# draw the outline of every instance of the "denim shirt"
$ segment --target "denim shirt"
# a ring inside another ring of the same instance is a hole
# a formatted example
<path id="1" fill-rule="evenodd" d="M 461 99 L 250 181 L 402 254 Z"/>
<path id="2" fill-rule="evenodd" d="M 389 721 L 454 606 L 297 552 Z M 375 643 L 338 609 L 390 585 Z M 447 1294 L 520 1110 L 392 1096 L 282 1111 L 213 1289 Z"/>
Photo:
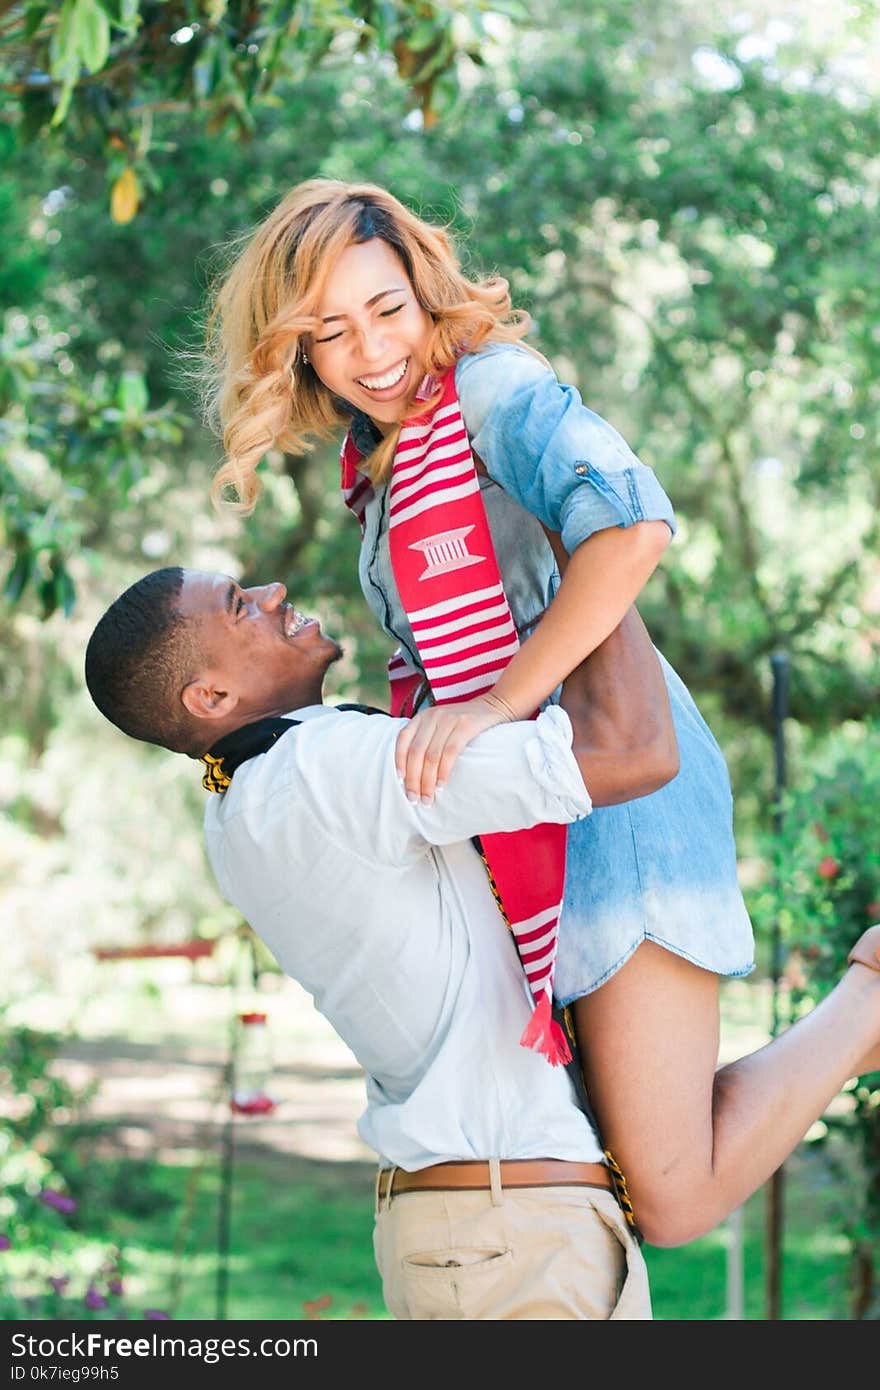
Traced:
<path id="1" fill-rule="evenodd" d="M 673 507 L 652 470 L 640 461 L 610 424 L 584 406 L 575 387 L 561 385 L 543 360 L 515 344 L 491 344 L 478 353 L 463 355 L 455 369 L 456 390 L 474 453 L 483 461 L 489 476 L 480 478 L 481 491 L 513 619 L 520 637 L 525 637 L 557 592 L 559 571 L 542 526 L 560 533 L 569 554 L 595 531 L 645 520 L 665 520 L 674 532 Z M 380 484 L 367 507 L 358 573 L 366 599 L 383 629 L 402 646 L 416 666 L 419 662 L 409 622 L 398 597 L 387 540 L 388 487 Z M 367 453 L 376 445 L 366 421 L 356 418 L 353 426 L 357 445 Z"/>
<path id="2" fill-rule="evenodd" d="M 712 972 L 736 977 L 754 969 L 754 938 L 738 881 L 730 783 L 723 754 L 681 678 L 658 652 L 668 690 L 680 756 L 680 771 L 673 781 L 651 795 L 600 810 L 569 828 L 565 886 L 555 978 L 556 997 L 565 1004 L 601 986 L 647 938 Z M 558 589 L 560 575 L 542 525 L 560 534 L 569 554 L 598 530 L 662 519 L 675 531 L 673 507 L 653 471 L 640 461 L 612 426 L 586 407 L 575 387 L 560 384 L 550 367 L 518 344 L 493 344 L 458 361 L 455 382 L 473 450 L 489 474 L 479 482 L 509 606 L 520 638 L 525 638 Z M 366 507 L 359 570 L 363 593 L 380 624 L 418 667 L 421 662 L 396 588 L 388 544 L 388 486 L 379 485 Z M 367 453 L 376 442 L 360 435 L 365 422 L 355 423 L 355 442 Z"/>
<path id="3" fill-rule="evenodd" d="M 664 520 L 675 532 L 673 506 L 652 470 L 638 459 L 615 428 L 584 405 L 576 387 L 561 384 L 546 364 L 525 349 L 512 344 L 491 344 L 478 353 L 463 356 L 456 367 L 456 387 L 472 446 L 493 480 L 551 531 L 559 532 L 569 555 L 594 532 L 614 526 L 625 527 L 644 520 Z"/>

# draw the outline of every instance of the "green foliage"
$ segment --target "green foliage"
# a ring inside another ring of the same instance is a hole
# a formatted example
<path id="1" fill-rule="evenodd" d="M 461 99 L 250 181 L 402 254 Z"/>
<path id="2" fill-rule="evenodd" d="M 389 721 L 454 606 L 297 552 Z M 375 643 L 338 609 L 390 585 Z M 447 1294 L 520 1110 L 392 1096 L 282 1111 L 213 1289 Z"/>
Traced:
<path id="1" fill-rule="evenodd" d="M 844 726 L 803 758 L 808 768 L 795 792 L 787 795 L 781 808 L 781 829 L 765 846 L 768 861 L 774 865 L 774 877 L 756 898 L 756 916 L 766 926 L 775 918 L 791 956 L 789 968 L 795 1008 L 813 1007 L 831 990 L 847 966 L 848 953 L 863 931 L 880 920 L 880 839 L 877 832 L 877 807 L 880 794 L 880 725 L 875 722 Z M 860 1316 L 866 1316 L 878 1295 L 875 1272 L 880 1256 L 880 1070 L 859 1077 L 847 1093 L 847 1107 L 828 1119 L 829 1129 L 845 1136 L 864 1176 L 845 1220 L 860 1270 L 857 1282 Z"/>
<path id="2" fill-rule="evenodd" d="M 0 1086 L 4 1099 L 0 1128 L 0 1254 L 4 1276 L 0 1285 L 0 1316 L 6 1318 L 63 1317 L 65 1307 L 73 1318 L 96 1317 L 121 1291 L 122 1251 L 89 1231 L 88 1211 L 80 1199 L 80 1181 L 90 1166 L 77 1147 L 76 1115 L 91 1099 L 91 1089 L 77 1091 L 52 1070 L 62 1038 L 11 1024 L 0 1014 Z"/>
<path id="3" fill-rule="evenodd" d="M 148 467 L 153 450 L 170 449 L 181 437 L 181 420 L 173 405 L 151 410 L 144 378 L 137 370 L 78 372 L 68 348 L 81 330 L 81 321 L 69 313 L 59 313 L 53 323 L 43 313 L 32 318 L 20 310 L 7 314 L 0 333 L 0 422 L 4 450 L 0 458 L 0 491 L 4 500 L 0 520 L 0 542 L 11 559 L 3 581 L 4 597 L 10 604 L 32 594 L 44 619 L 60 609 L 69 616 L 75 604 L 76 588 L 68 558 L 82 552 L 102 534 L 104 519 L 115 506 L 123 507 Z"/>
<path id="4" fill-rule="evenodd" d="M 675 502 L 680 531 L 640 604 L 656 642 L 688 682 L 731 759 L 741 845 L 764 823 L 772 790 L 769 652 L 783 646 L 792 661 L 791 716 L 804 731 L 871 714 L 880 688 L 875 614 L 878 396 L 877 286 L 864 267 L 877 259 L 877 105 L 867 84 L 849 95 L 823 72 L 854 31 L 808 24 L 769 58 L 741 57 L 724 8 L 710 19 L 684 0 L 660 9 L 622 0 L 587 8 L 562 0 L 551 26 L 510 27 L 502 44 L 493 38 L 437 128 L 426 128 L 387 61 L 332 59 L 252 104 L 255 138 L 246 146 L 171 108 L 158 115 L 138 174 L 162 189 L 125 225 L 105 217 L 107 141 L 95 122 L 76 123 L 87 80 L 53 139 L 5 147 L 0 203 L 9 233 L 0 271 L 0 302 L 7 311 L 0 430 L 0 600 L 7 727 L 25 735 L 28 750 L 12 757 L 6 841 L 10 858 L 58 881 L 60 857 L 82 932 L 142 933 L 199 930 L 198 863 L 176 877 L 182 846 L 197 832 L 199 794 L 165 797 L 180 826 L 144 836 L 116 790 L 160 775 L 147 750 L 95 749 L 96 721 L 72 710 L 88 619 L 146 567 L 173 561 L 226 568 L 248 581 L 277 575 L 345 641 L 346 659 L 332 674 L 339 693 L 383 700 L 387 643 L 361 599 L 356 576 L 358 529 L 339 504 L 334 445 L 301 459 L 266 457 L 264 499 L 247 523 L 211 513 L 207 487 L 221 448 L 201 427 L 186 354 L 198 350 L 204 292 L 233 238 L 262 218 L 289 186 L 314 174 L 381 181 L 426 215 L 449 222 L 471 272 L 500 270 L 537 321 L 536 342 L 655 469 Z M 694 60 L 707 50 L 723 62 L 726 86 L 703 79 Z M 34 897 L 28 939 L 64 910 Z M 114 868 L 113 888 L 100 892 L 98 842 Z M 110 144 L 114 180 L 127 165 L 128 151 Z M 39 634 L 28 620 L 55 611 Z"/>
<path id="5" fill-rule="evenodd" d="M 485 6 L 461 0 L 451 4 L 425 0 L 199 0 L 171 4 L 145 0 L 63 0 L 61 6 L 40 0 L 6 4 L 0 38 L 0 62 L 7 108 L 18 115 L 23 134 L 30 139 L 61 131 L 68 147 L 98 140 L 112 186 L 111 213 L 116 222 L 128 223 L 138 210 L 142 186 L 150 182 L 147 153 L 169 108 L 197 111 L 213 134 L 230 131 L 248 140 L 254 135 L 256 108 L 278 100 L 278 88 L 285 82 L 300 81 L 320 62 L 386 59 L 395 69 L 428 123 L 435 119 L 462 56 L 481 61 Z M 492 7 L 496 14 L 521 9 L 501 1 Z"/>
<path id="6" fill-rule="evenodd" d="M 845 725 L 817 746 L 801 751 L 799 785 L 783 799 L 781 832 L 765 841 L 765 852 L 776 867 L 778 893 L 769 886 L 762 911 L 777 912 L 785 941 L 807 961 L 809 973 L 809 989 L 813 998 L 821 998 L 838 980 L 852 945 L 867 927 L 880 920 L 880 838 L 877 833 L 877 806 L 880 795 L 880 725 L 870 720 L 862 725 Z"/>

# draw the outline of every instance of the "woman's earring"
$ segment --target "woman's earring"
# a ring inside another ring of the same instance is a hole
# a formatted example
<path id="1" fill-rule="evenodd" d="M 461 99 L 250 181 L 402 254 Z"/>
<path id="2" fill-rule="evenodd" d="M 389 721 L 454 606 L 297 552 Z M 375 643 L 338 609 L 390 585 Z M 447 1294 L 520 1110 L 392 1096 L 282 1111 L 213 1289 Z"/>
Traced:
<path id="1" fill-rule="evenodd" d="M 301 360 L 303 365 L 309 365 L 309 359 L 306 351 L 303 347 L 301 350 Z"/>

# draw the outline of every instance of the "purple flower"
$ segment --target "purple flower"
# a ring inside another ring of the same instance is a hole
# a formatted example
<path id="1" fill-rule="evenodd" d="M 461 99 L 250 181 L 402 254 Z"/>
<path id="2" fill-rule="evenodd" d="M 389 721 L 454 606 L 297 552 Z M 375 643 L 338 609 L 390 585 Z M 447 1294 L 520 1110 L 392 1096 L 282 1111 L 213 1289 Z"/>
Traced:
<path id="1" fill-rule="evenodd" d="M 144 1313 L 144 1320 L 171 1320 L 171 1315 L 164 1311 L 153 1309 L 147 1309 Z"/>
<path id="2" fill-rule="evenodd" d="M 72 1214 L 76 1209 L 77 1203 L 73 1198 L 52 1189 L 43 1189 L 40 1194 L 40 1199 L 46 1205 L 64 1214 Z"/>
<path id="3" fill-rule="evenodd" d="M 55 1293 L 59 1295 L 63 1294 L 69 1283 L 69 1276 L 65 1275 L 49 1276 L 48 1283 Z"/>
<path id="4" fill-rule="evenodd" d="M 4 1233 L 0 1233 L 0 1251 L 5 1251 L 11 1248 L 12 1243 L 10 1237 Z"/>
<path id="5" fill-rule="evenodd" d="M 108 1307 L 108 1300 L 104 1297 L 92 1283 L 87 1290 L 84 1301 L 88 1308 L 97 1310 Z"/>
<path id="6" fill-rule="evenodd" d="M 123 1282 L 121 1278 L 117 1277 L 113 1277 L 108 1280 L 108 1291 L 112 1294 L 118 1296 L 122 1295 L 124 1291 Z"/>

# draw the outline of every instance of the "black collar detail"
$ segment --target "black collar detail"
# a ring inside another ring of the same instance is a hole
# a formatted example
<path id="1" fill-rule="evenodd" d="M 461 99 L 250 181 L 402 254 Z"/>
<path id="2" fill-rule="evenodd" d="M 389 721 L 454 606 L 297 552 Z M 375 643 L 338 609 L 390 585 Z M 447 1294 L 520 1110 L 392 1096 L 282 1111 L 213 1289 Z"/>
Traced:
<path id="1" fill-rule="evenodd" d="M 202 783 L 207 791 L 222 793 L 227 789 L 234 773 L 241 764 L 266 751 L 290 728 L 297 726 L 301 721 L 277 717 L 267 717 L 237 729 L 220 739 L 201 759 L 207 768 Z"/>
<path id="2" fill-rule="evenodd" d="M 280 717 L 269 716 L 244 726 L 223 737 L 201 758 L 206 768 L 203 783 L 205 790 L 222 794 L 229 786 L 234 773 L 241 764 L 266 751 L 290 728 L 298 726 L 302 721 Z M 368 714 L 387 714 L 384 710 L 364 704 L 346 703 L 335 707 L 341 710 L 349 710 Z"/>

